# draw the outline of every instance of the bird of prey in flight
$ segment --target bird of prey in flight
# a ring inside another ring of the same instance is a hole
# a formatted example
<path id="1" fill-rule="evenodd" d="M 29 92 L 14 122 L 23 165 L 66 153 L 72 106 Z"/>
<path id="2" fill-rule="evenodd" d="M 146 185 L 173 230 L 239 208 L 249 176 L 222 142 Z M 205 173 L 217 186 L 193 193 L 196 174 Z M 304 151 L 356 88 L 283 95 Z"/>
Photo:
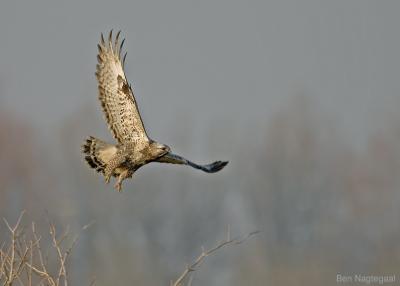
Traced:
<path id="1" fill-rule="evenodd" d="M 91 168 L 102 174 L 105 178 L 106 183 L 109 183 L 111 177 L 117 177 L 115 187 L 120 192 L 122 188 L 122 182 L 127 178 L 131 178 L 136 170 L 142 166 L 152 162 L 166 163 L 187 165 L 208 173 L 214 173 L 219 171 L 227 165 L 228 161 L 217 161 L 207 165 L 196 164 L 180 156 L 173 154 L 168 146 L 157 142 L 149 138 L 141 118 L 133 91 L 125 75 L 124 69 L 126 53 L 121 60 L 121 50 L 123 46 L 124 40 L 119 45 L 119 31 L 114 40 L 111 29 L 107 42 L 101 34 L 101 41 L 98 47 L 96 74 L 98 84 L 99 98 L 108 126 L 118 144 L 110 144 L 91 136 L 86 139 L 82 150 L 85 155 L 85 159 Z"/>

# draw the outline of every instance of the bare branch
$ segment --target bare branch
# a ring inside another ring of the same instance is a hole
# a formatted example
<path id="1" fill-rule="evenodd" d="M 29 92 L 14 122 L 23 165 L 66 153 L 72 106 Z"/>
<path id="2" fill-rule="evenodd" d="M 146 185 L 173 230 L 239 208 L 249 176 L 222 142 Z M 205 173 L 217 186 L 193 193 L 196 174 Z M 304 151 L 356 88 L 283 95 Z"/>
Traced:
<path id="1" fill-rule="evenodd" d="M 203 262 L 206 257 L 212 254 L 225 246 L 232 245 L 237 245 L 242 243 L 246 240 L 252 236 L 257 234 L 260 231 L 256 231 L 252 232 L 241 238 L 237 238 L 231 239 L 230 236 L 230 231 L 228 226 L 227 237 L 227 238 L 219 243 L 214 247 L 208 250 L 206 250 L 202 246 L 202 251 L 200 255 L 196 258 L 192 264 L 188 265 L 181 275 L 174 281 L 176 282 L 171 282 L 171 286 L 181 286 L 182 284 L 189 275 L 192 272 L 196 271 Z M 189 286 L 192 282 L 191 278 L 189 281 Z"/>
<path id="2" fill-rule="evenodd" d="M 32 222 L 32 233 L 35 240 L 38 244 L 36 249 L 42 269 L 44 272 L 48 272 L 47 271 L 43 257 L 42 250 L 40 244 L 41 237 L 37 235 L 36 228 L 36 226 L 34 222 Z"/>
<path id="3" fill-rule="evenodd" d="M 16 262 L 17 241 L 18 237 L 17 231 L 20 225 L 21 220 L 25 212 L 24 210 L 20 215 L 14 227 L 11 227 L 7 220 L 4 217 L 3 219 L 5 223 L 11 234 L 11 246 L 10 244 L 11 253 L 9 256 L 7 251 L 5 262 L 6 263 L 2 263 L 2 268 L 5 273 L 7 278 L 6 279 L 4 283 L 4 285 L 12 285 L 12 283 L 15 279 L 16 278 L 18 273 L 17 274 L 15 270 Z M 7 267 L 6 262 L 8 265 L 8 270 L 7 272 Z"/>
<path id="4" fill-rule="evenodd" d="M 3 219 L 9 232 L 9 242 L 5 242 L 0 245 L 0 285 L 5 286 L 17 285 L 28 286 L 36 285 L 47 286 L 68 286 L 68 270 L 66 264 L 69 257 L 78 239 L 78 236 L 74 237 L 71 242 L 69 234 L 69 228 L 66 228 L 61 235 L 57 236 L 56 228 L 54 224 L 50 223 L 49 228 L 51 247 L 45 250 L 55 250 L 56 256 L 56 266 L 55 273 L 50 272 L 49 268 L 54 269 L 48 266 L 50 262 L 54 263 L 52 255 L 50 259 L 49 263 L 42 250 L 41 243 L 41 236 L 38 235 L 35 223 L 32 222 L 32 227 L 29 236 L 21 225 L 21 222 L 24 212 L 22 212 L 16 224 L 11 226 L 6 219 Z M 82 227 L 82 230 L 87 229 L 91 224 Z M 71 244 L 64 247 L 67 242 Z"/>

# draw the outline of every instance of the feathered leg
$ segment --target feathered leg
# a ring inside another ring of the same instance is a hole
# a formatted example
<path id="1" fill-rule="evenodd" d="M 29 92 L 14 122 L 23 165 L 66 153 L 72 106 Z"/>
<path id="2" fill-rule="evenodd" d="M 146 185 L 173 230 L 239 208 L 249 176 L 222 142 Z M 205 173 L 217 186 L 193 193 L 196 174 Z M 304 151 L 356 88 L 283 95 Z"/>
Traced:
<path id="1" fill-rule="evenodd" d="M 129 169 L 127 169 L 122 172 L 121 173 L 118 178 L 116 184 L 115 183 L 114 188 L 119 192 L 121 192 L 122 188 L 122 184 L 123 180 L 127 178 L 131 178 L 133 174 Z"/>
<path id="2" fill-rule="evenodd" d="M 123 155 L 119 154 L 117 155 L 107 163 L 106 167 L 104 170 L 105 182 L 108 184 L 112 175 L 113 175 L 115 169 L 125 162 L 126 161 L 126 157 Z"/>

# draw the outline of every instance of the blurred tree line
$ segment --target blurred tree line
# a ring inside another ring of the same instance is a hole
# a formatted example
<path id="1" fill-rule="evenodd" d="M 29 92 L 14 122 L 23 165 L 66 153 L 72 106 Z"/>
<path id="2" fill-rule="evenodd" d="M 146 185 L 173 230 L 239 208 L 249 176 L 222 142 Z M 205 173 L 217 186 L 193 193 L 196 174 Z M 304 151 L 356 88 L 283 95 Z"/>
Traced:
<path id="1" fill-rule="evenodd" d="M 140 169 L 134 180 L 127 182 L 123 194 L 116 193 L 110 185 L 104 185 L 102 178 L 86 167 L 80 152 L 80 146 L 85 136 L 91 135 L 112 140 L 94 108 L 84 107 L 69 118 L 50 137 L 40 137 L 36 132 L 40 127 L 23 121 L 16 115 L 0 109 L 0 215 L 13 222 L 24 208 L 32 219 L 41 220 L 47 212 L 59 225 L 68 225 L 77 232 L 85 224 L 94 221 L 94 225 L 80 237 L 75 253 L 70 262 L 72 285 L 79 285 L 95 276 L 98 285 L 130 285 L 134 284 L 163 285 L 180 273 L 185 264 L 199 254 L 201 246 L 212 246 L 216 240 L 223 238 L 228 224 L 232 233 L 243 234 L 257 229 L 263 232 L 244 246 L 231 249 L 211 258 L 195 275 L 193 285 L 313 285 L 336 285 L 336 274 L 399 274 L 400 248 L 396 242 L 400 239 L 400 228 L 398 221 L 400 214 L 399 174 L 400 168 L 400 117 L 389 115 L 382 128 L 372 133 L 363 149 L 347 142 L 328 115 L 319 113 L 313 101 L 305 96 L 297 96 L 284 108 L 276 112 L 270 120 L 261 119 L 246 123 L 232 121 L 216 120 L 201 130 L 201 134 L 183 123 L 191 118 L 179 118 L 172 130 L 175 142 L 166 142 L 178 153 L 189 156 L 194 153 L 194 160 L 230 159 L 230 163 L 225 171 L 212 176 L 179 166 L 153 165 Z M 5 227 L 0 225 L 0 241 L 4 240 Z"/>

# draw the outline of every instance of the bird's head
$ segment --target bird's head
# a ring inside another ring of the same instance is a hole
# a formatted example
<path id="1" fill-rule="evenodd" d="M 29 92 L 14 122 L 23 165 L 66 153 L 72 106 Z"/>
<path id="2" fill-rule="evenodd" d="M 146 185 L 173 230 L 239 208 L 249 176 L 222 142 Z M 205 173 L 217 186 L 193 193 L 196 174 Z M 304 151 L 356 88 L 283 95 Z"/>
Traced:
<path id="1" fill-rule="evenodd" d="M 150 144 L 150 151 L 153 156 L 158 158 L 158 157 L 162 156 L 166 154 L 170 151 L 170 147 L 164 144 L 159 143 L 154 141 L 153 140 Z"/>

